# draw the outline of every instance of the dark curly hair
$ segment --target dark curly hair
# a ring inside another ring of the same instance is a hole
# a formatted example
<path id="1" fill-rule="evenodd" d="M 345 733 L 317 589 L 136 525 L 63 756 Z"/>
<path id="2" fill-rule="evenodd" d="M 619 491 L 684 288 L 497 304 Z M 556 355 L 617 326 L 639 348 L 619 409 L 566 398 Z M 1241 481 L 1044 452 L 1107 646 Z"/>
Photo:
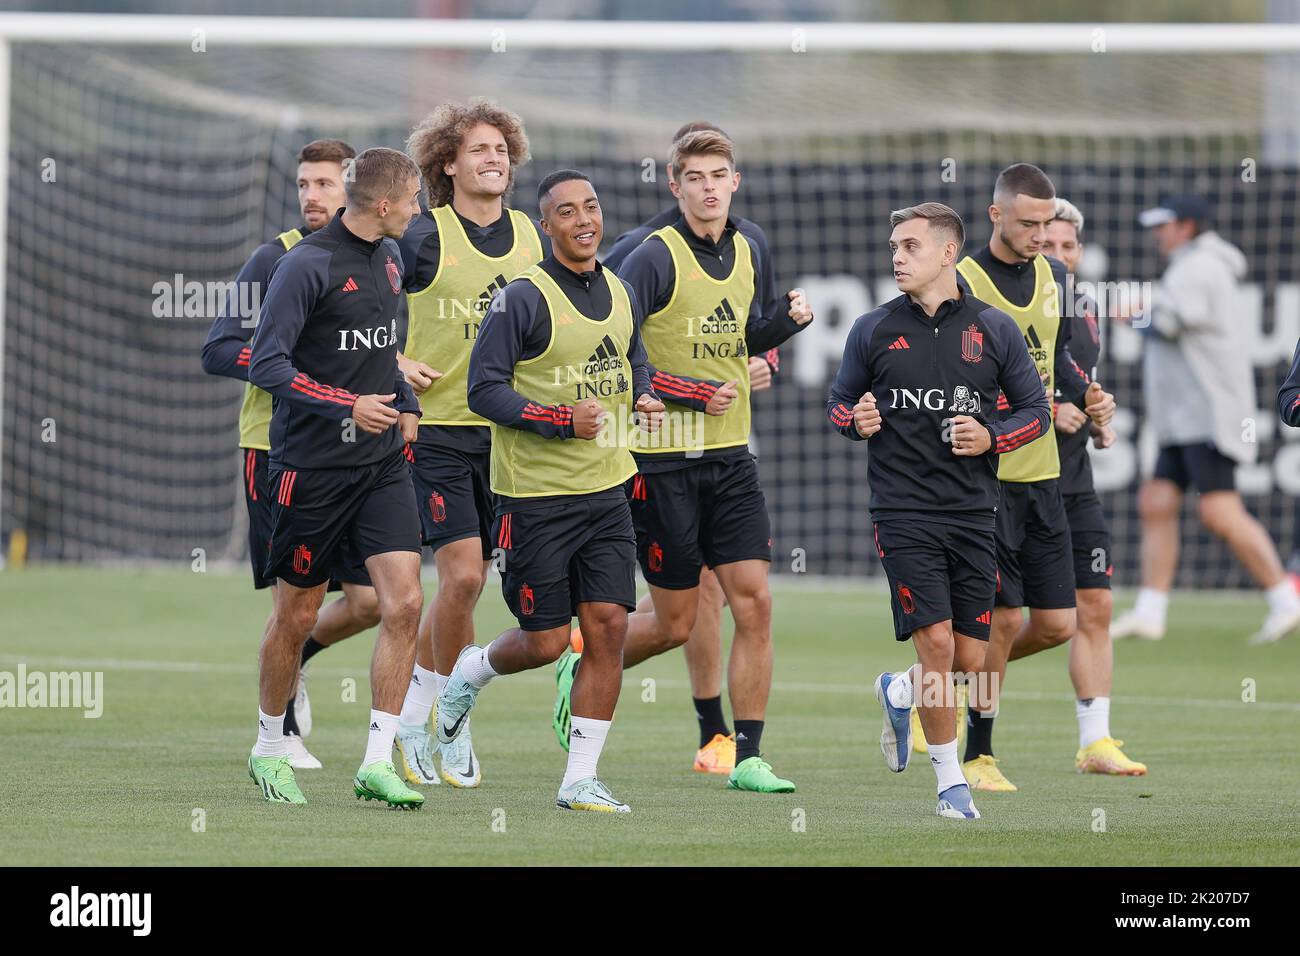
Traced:
<path id="1" fill-rule="evenodd" d="M 488 124 L 500 131 L 506 141 L 510 164 L 505 197 L 509 197 L 514 185 L 515 170 L 530 160 L 529 144 L 522 120 L 518 115 L 486 99 L 474 99 L 467 105 L 443 104 L 413 128 L 407 142 L 407 152 L 418 166 L 425 181 L 429 206 L 433 208 L 451 203 L 453 195 L 453 181 L 444 171 L 444 167 L 455 159 L 456 153 L 469 131 L 479 124 Z"/>

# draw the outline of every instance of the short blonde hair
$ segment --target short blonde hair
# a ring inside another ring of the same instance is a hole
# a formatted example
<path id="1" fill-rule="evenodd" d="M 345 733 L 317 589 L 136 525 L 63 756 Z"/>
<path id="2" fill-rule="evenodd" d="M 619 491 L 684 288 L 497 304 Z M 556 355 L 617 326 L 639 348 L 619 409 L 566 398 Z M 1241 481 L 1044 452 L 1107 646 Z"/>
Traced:
<path id="1" fill-rule="evenodd" d="M 919 218 L 928 220 L 931 228 L 945 233 L 956 242 L 959 254 L 965 241 L 964 225 L 958 213 L 947 205 L 937 202 L 924 202 L 891 212 L 890 219 L 891 228 L 908 221 Z"/>
<path id="2" fill-rule="evenodd" d="M 1084 218 L 1080 210 L 1073 204 L 1067 200 L 1058 197 L 1055 201 L 1055 210 L 1054 219 L 1069 223 L 1074 226 L 1076 233 L 1076 238 L 1081 237 L 1084 226 Z"/>
<path id="3" fill-rule="evenodd" d="M 675 178 L 685 161 L 693 156 L 714 155 L 724 157 L 730 166 L 735 167 L 734 146 L 730 138 L 720 131 L 709 129 L 700 129 L 683 135 L 674 141 L 669 160 L 672 174 Z"/>

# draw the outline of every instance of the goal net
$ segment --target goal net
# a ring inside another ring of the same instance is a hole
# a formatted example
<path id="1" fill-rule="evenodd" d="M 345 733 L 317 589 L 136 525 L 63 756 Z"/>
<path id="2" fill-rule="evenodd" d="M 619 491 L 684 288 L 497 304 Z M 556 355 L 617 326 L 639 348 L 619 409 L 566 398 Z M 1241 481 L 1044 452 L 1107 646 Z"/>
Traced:
<path id="1" fill-rule="evenodd" d="M 1017 160 L 1038 163 L 1087 217 L 1085 280 L 1154 280 L 1162 266 L 1135 216 L 1167 192 L 1199 192 L 1211 199 L 1221 233 L 1244 250 L 1251 266 L 1240 313 L 1226 316 L 1257 369 L 1259 465 L 1240 470 L 1240 488 L 1287 555 L 1295 543 L 1300 461 L 1295 432 L 1278 424 L 1272 402 L 1300 332 L 1300 261 L 1296 249 L 1300 76 L 1295 56 L 1257 53 L 713 52 L 512 49 L 473 51 L 297 47 L 291 30 L 278 47 L 13 42 L 11 48 L 6 300 L 3 345 L 3 525 L 6 540 L 21 531 L 34 560 L 190 559 L 194 549 L 237 558 L 245 544 L 236 423 L 242 390 L 236 383 L 203 375 L 198 356 L 216 304 L 204 290 L 231 279 L 255 245 L 298 223 L 293 160 L 301 144 L 320 135 L 401 148 L 411 125 L 442 100 L 490 96 L 525 117 L 534 158 L 518 177 L 514 203 L 531 213 L 536 180 L 561 165 L 589 171 L 605 208 L 606 242 L 671 204 L 663 169 L 671 132 L 688 119 L 717 122 L 735 138 L 743 181 L 733 209 L 765 227 L 782 287 L 804 286 L 818 320 L 783 349 L 777 385 L 755 398 L 755 443 L 775 530 L 775 571 L 849 576 L 880 573 L 867 525 L 864 449 L 834 434 L 824 420 L 824 399 L 852 319 L 896 293 L 890 277 L 887 218 L 891 209 L 929 199 L 947 202 L 967 219 L 970 251 L 988 239 L 987 205 L 997 169 Z M 1137 565 L 1136 487 L 1153 454 L 1141 406 L 1140 340 L 1127 329 L 1110 329 L 1098 376 L 1118 395 L 1120 443 L 1092 459 L 1114 536 L 1116 583 L 1134 583 Z M 1188 508 L 1180 586 L 1244 586 L 1248 583 L 1224 548 L 1199 531 Z"/>

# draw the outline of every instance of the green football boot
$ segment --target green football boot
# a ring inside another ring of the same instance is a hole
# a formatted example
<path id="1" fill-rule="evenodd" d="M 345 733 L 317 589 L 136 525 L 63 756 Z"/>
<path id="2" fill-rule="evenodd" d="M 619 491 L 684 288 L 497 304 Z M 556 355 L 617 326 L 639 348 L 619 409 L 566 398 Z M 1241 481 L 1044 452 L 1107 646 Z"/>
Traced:
<path id="1" fill-rule="evenodd" d="M 261 788 L 264 798 L 269 802 L 279 802 L 298 805 L 306 804 L 306 799 L 297 785 L 288 754 L 277 757 L 260 757 L 250 753 L 248 768 L 250 778 Z"/>
<path id="2" fill-rule="evenodd" d="M 771 765 L 762 760 L 758 755 L 746 759 L 737 764 L 729 776 L 727 785 L 729 789 L 763 793 L 787 793 L 794 792 L 796 788 L 793 782 L 779 778 L 773 773 Z"/>
<path id="3" fill-rule="evenodd" d="M 556 698 L 553 715 L 553 728 L 560 746 L 567 752 L 569 748 L 569 737 L 571 726 L 571 706 L 570 702 L 572 687 L 581 655 L 567 649 L 555 664 L 556 679 Z"/>
<path id="4" fill-rule="evenodd" d="M 418 809 L 423 803 L 425 799 L 424 795 L 406 785 L 399 776 L 391 761 L 375 761 L 360 768 L 354 780 L 354 793 L 358 799 L 379 800 L 396 809 Z"/>

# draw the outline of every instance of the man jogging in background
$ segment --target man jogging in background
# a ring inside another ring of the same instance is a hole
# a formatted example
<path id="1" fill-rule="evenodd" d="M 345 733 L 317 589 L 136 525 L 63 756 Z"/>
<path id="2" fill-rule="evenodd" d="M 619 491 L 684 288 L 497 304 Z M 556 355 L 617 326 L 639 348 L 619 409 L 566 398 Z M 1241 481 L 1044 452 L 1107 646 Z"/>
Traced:
<path id="1" fill-rule="evenodd" d="M 1144 395 L 1147 420 L 1159 449 L 1154 472 L 1138 492 L 1141 527 L 1141 585 L 1134 608 L 1117 619 L 1111 629 L 1115 639 L 1133 637 L 1155 640 L 1165 636 L 1167 606 L 1178 562 L 1180 510 L 1188 488 L 1198 491 L 1197 512 L 1202 525 L 1226 543 L 1267 597 L 1269 613 L 1251 643 L 1271 643 L 1300 628 L 1300 599 L 1287 577 L 1269 532 L 1248 512 L 1235 485 L 1235 467 L 1255 461 L 1258 447 L 1246 424 L 1256 413 L 1253 369 L 1241 340 L 1239 284 L 1247 272 L 1246 257 L 1209 227 L 1210 206 L 1198 196 L 1175 196 L 1142 213 L 1138 221 L 1149 230 L 1167 266 L 1139 326 L 1144 334 Z"/>
<path id="2" fill-rule="evenodd" d="M 271 536 L 273 497 L 267 479 L 273 397 L 248 381 L 250 346 L 258 315 L 241 315 L 237 303 L 260 302 L 268 287 L 270 273 L 283 255 L 306 236 L 325 226 L 345 203 L 344 164 L 355 158 L 355 150 L 342 140 L 324 139 L 309 143 L 298 153 L 297 186 L 302 223 L 257 247 L 236 278 L 229 300 L 213 325 L 203 349 L 202 362 L 206 373 L 231 377 L 246 382 L 239 418 L 239 443 L 243 460 L 243 486 L 248 516 L 248 545 L 255 589 L 269 588 L 275 581 L 263 573 Z M 303 648 L 300 673 L 290 705 L 285 712 L 284 737 L 294 769 L 320 769 L 320 761 L 308 751 L 303 739 L 311 733 L 311 714 L 307 686 L 307 662 L 322 649 L 379 623 L 377 599 L 364 565 L 343 563 L 333 570 L 329 590 L 342 590 L 342 595 L 322 608 Z"/>
<path id="3" fill-rule="evenodd" d="M 316 619 L 331 569 L 339 559 L 363 562 L 375 586 L 381 620 L 371 664 L 372 703 L 367 747 L 354 781 L 354 794 L 401 808 L 420 807 L 425 797 L 403 783 L 390 761 L 400 708 L 411 673 L 422 598 L 418 514 L 404 447 L 416 438 L 420 406 L 397 365 L 397 309 L 401 292 L 401 257 L 395 242 L 418 212 L 419 173 L 414 164 L 400 151 L 374 147 L 357 156 L 347 188 L 348 207 L 281 258 L 272 275 L 251 352 L 250 380 L 273 395 L 269 483 L 275 494 L 274 522 L 265 573 L 277 580 L 274 610 L 261 648 L 258 736 L 247 767 L 268 802 L 306 803 L 290 768 L 283 735 L 284 705 L 297 673 L 301 650 Z"/>
<path id="4" fill-rule="evenodd" d="M 1049 408 L 1039 377 L 1012 318 L 959 288 L 955 268 L 965 236 L 960 216 L 944 204 L 927 202 L 890 214 L 894 276 L 902 295 L 855 321 L 827 403 L 830 422 L 847 438 L 867 441 L 867 470 L 874 538 L 889 581 L 896 640 L 913 642 L 919 662 L 907 671 L 880 674 L 874 688 L 884 714 L 881 747 L 888 767 L 898 773 L 906 768 L 910 753 L 909 709 L 918 706 L 937 780 L 939 816 L 958 819 L 980 817 L 958 758 L 952 682 L 957 671 L 971 678 L 971 707 L 991 706 L 993 697 L 984 668 L 997 580 L 994 513 L 999 503 L 998 457 L 1024 446 L 1048 431 Z M 1006 398 L 1009 414 L 996 421 L 1000 395 Z"/>

